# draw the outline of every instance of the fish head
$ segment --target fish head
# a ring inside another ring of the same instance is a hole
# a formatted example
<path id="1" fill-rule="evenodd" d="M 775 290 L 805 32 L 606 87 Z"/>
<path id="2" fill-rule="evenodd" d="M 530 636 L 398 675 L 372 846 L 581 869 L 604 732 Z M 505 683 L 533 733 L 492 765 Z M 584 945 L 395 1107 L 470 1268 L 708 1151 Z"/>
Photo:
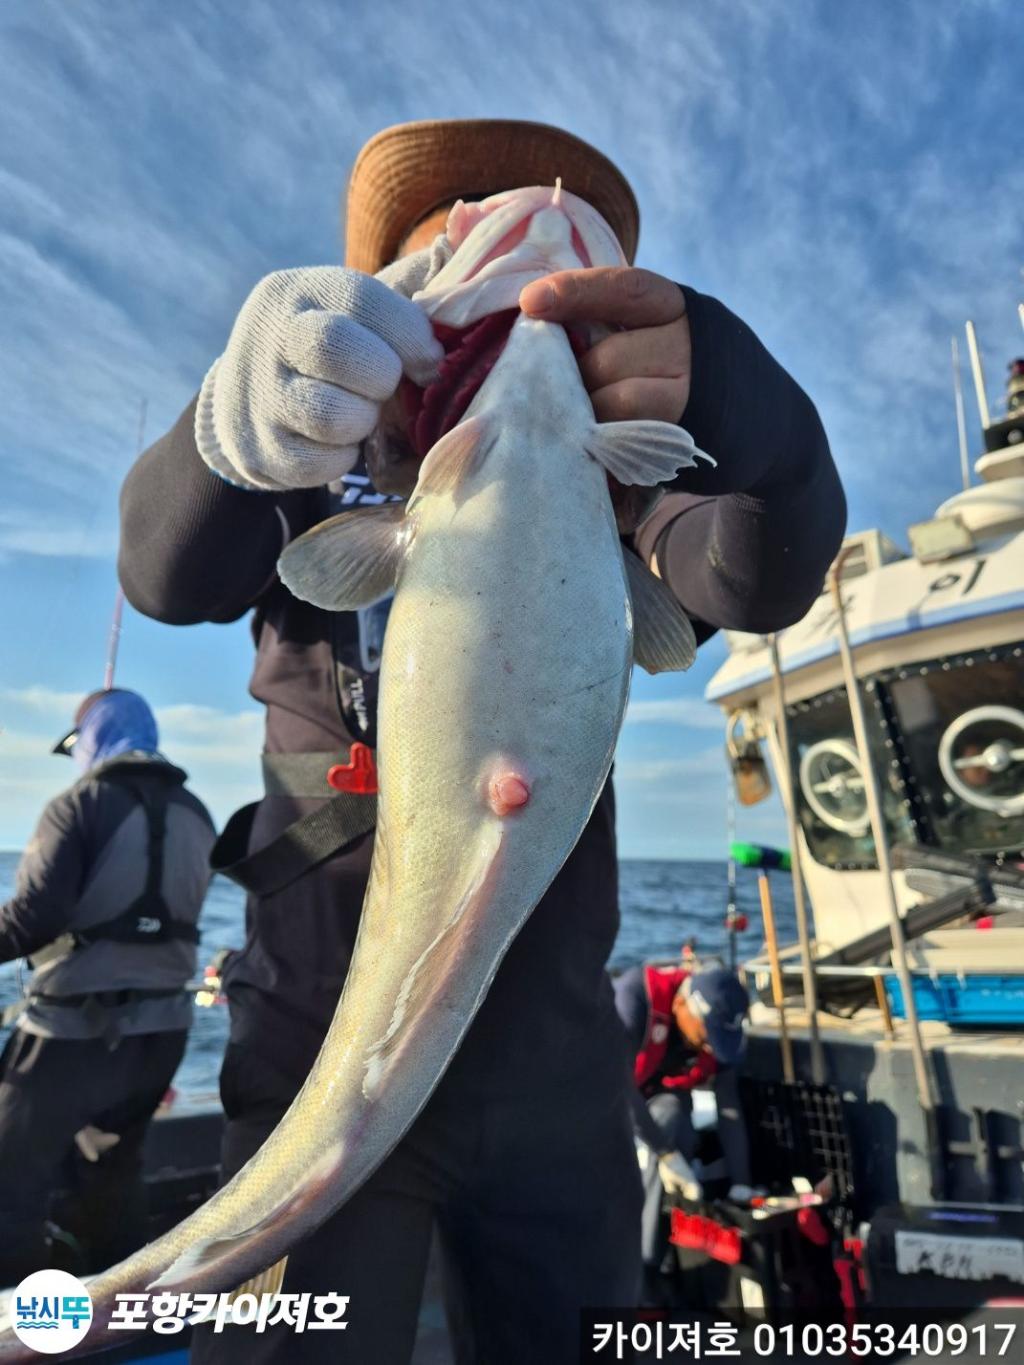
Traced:
<path id="1" fill-rule="evenodd" d="M 517 307 L 520 291 L 531 282 L 559 270 L 627 265 L 625 255 L 607 221 L 583 199 L 557 185 L 535 186 L 502 192 L 475 203 L 456 202 L 449 215 L 446 235 L 454 253 L 449 262 L 412 297 L 425 310 L 434 323 L 461 329 L 491 314 Z"/>
<path id="2" fill-rule="evenodd" d="M 367 462 L 378 488 L 408 496 L 415 481 L 418 462 L 466 413 L 476 393 L 502 355 L 519 312 L 518 297 L 525 285 L 559 270 L 627 264 L 623 251 L 606 220 L 584 200 L 557 184 L 504 191 L 474 203 L 457 202 L 449 213 L 446 235 L 452 254 L 448 261 L 412 298 L 429 316 L 446 353 L 437 379 L 424 390 L 407 377 L 384 410 L 381 423 L 368 446 Z M 580 355 L 608 332 L 601 324 L 581 324 L 568 329 L 572 348 Z"/>

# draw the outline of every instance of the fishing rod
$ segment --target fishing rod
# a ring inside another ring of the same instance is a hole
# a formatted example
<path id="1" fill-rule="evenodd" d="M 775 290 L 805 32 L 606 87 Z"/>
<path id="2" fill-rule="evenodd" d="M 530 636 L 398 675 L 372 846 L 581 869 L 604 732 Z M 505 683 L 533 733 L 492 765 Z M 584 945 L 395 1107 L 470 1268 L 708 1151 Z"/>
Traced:
<path id="1" fill-rule="evenodd" d="M 108 644 L 108 649 L 104 673 L 103 690 L 108 691 L 113 687 L 117 656 L 121 633 L 124 601 L 124 593 L 119 584 L 116 593 Z"/>
<path id="2" fill-rule="evenodd" d="M 125 598 L 123 589 L 119 583 L 116 591 L 108 642 L 108 646 L 104 673 L 103 690 L 107 691 L 113 689 L 117 658 L 122 630 L 123 611 Z M 136 461 L 141 454 L 143 446 L 147 408 L 147 400 L 144 396 L 140 401 L 139 416 L 136 441 L 135 457 Z"/>

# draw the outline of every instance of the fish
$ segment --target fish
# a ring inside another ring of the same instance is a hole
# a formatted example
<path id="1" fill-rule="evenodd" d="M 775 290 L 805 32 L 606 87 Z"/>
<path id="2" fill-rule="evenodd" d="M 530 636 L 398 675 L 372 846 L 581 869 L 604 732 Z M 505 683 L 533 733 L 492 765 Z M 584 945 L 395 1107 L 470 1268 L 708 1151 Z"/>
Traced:
<path id="1" fill-rule="evenodd" d="M 696 654 L 692 624 L 665 584 L 620 543 L 607 476 L 624 484 L 656 486 L 702 455 L 683 428 L 655 421 L 597 423 L 565 328 L 519 313 L 503 349 L 460 420 L 428 451 L 409 501 L 346 510 L 297 538 L 280 556 L 279 576 L 294 595 L 329 611 L 359 610 L 394 592 L 383 644 L 378 712 L 378 816 L 371 870 L 350 970 L 329 1032 L 303 1088 L 265 1145 L 189 1219 L 92 1282 L 93 1326 L 76 1353 L 101 1349 L 117 1293 L 228 1291 L 275 1263 L 357 1191 L 413 1124 L 451 1062 L 513 940 L 574 848 L 608 778 L 636 660 L 651 672 L 687 668 Z M 453 257 L 414 298 L 434 322 L 460 328 L 515 304 L 523 284 L 561 268 L 625 263 L 611 229 L 589 204 L 557 186 L 526 188 L 453 209 L 447 226 Z M 0 1341 L 0 1359 L 12 1359 L 7 1332 Z"/>

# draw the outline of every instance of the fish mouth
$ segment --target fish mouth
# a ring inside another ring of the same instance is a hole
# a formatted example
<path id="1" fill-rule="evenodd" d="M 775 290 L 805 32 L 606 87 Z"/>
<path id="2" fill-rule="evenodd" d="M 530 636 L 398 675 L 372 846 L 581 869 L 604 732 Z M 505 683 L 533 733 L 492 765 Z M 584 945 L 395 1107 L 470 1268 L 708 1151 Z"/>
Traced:
<path id="1" fill-rule="evenodd" d="M 399 393 L 408 440 L 416 457 L 422 460 L 436 443 L 462 420 L 472 401 L 503 352 L 520 311 L 517 307 L 499 311 L 465 327 L 458 328 L 435 322 L 432 329 L 446 351 L 437 378 L 423 389 L 406 376 L 400 384 Z M 590 348 L 589 330 L 584 327 L 567 327 L 566 332 L 577 360 Z"/>
<path id="2" fill-rule="evenodd" d="M 503 267 L 496 264 L 527 240 L 533 217 L 532 211 L 512 228 L 474 265 L 466 272 L 463 283 L 469 283 L 477 279 L 486 269 L 491 278 L 503 272 Z M 576 225 L 570 222 L 569 241 L 580 268 L 590 267 L 593 263 L 589 252 Z M 510 263 L 506 268 L 511 271 L 518 271 L 518 263 Z"/>

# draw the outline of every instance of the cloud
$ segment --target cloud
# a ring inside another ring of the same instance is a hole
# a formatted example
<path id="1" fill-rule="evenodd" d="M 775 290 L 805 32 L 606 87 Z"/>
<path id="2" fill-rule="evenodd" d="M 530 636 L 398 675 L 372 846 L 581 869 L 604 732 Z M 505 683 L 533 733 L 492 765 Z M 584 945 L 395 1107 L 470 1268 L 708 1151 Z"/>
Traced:
<path id="1" fill-rule="evenodd" d="M 726 766 L 723 752 L 720 747 L 671 758 L 625 758 L 617 762 L 615 773 L 618 783 L 657 784 L 658 799 L 669 793 L 674 799 L 684 791 L 675 784 L 696 779 L 710 779 L 724 786 Z M 689 788 L 686 794 L 692 794 L 693 789 Z"/>
<path id="2" fill-rule="evenodd" d="M 55 737 L 66 727 L 83 695 L 38 685 L 0 689 L 0 846 L 16 848 L 26 843 L 43 804 L 78 777 L 78 769 L 50 753 Z M 237 806 L 258 798 L 261 792 L 260 756 L 263 745 L 264 712 L 253 709 L 232 712 L 210 706 L 178 702 L 155 708 L 160 734 L 161 749 L 172 762 L 187 768 L 192 789 L 208 804 L 220 825 Z M 15 728 L 10 722 L 11 713 L 22 718 L 23 724 Z"/>
<path id="3" fill-rule="evenodd" d="M 250 753 L 262 747 L 264 714 L 263 710 L 251 709 L 230 713 L 216 707 L 193 703 L 176 703 L 156 707 L 154 711 L 163 741 L 182 742 L 197 746 L 212 746 L 217 750 L 247 747 Z M 59 724 L 73 714 L 85 694 L 56 690 L 37 683 L 25 687 L 0 689 L 0 702 L 22 708 Z"/>
<path id="4" fill-rule="evenodd" d="M 676 698 L 631 700 L 625 716 L 625 724 L 668 724 L 686 726 L 702 729 L 723 730 L 724 722 L 721 712 L 698 697 L 678 697 Z"/>
<path id="5" fill-rule="evenodd" d="M 99 492 L 110 501 L 130 457 L 138 397 L 151 396 L 155 431 L 173 417 L 220 348 L 244 294 L 267 269 L 338 258 L 337 198 L 346 168 L 364 135 L 406 116 L 523 113 L 571 126 L 619 159 L 635 183 L 644 212 L 642 251 L 648 265 L 719 292 L 758 327 L 818 400 L 850 486 L 858 519 L 881 520 L 893 534 L 931 509 L 923 470 L 956 472 L 945 357 L 948 332 L 970 311 L 1004 320 L 989 345 L 1010 336 L 1020 234 L 999 146 L 1005 117 L 999 32 L 1011 21 L 1009 4 L 977 3 L 940 14 L 924 1 L 823 10 L 811 0 L 776 8 L 747 0 L 722 8 L 653 2 L 628 12 L 606 0 L 590 7 L 584 36 L 576 14 L 529 1 L 513 9 L 484 1 L 455 9 L 442 27 L 427 7 L 383 1 L 342 25 L 328 0 L 292 14 L 269 2 L 246 5 L 244 20 L 196 0 L 184 0 L 171 14 L 97 2 L 27 11 L 0 26 L 7 78 L 3 104 L 8 135 L 0 155 L 0 344 L 7 359 L 0 387 L 0 451 L 25 488 L 19 511 L 47 517 L 38 534 L 0 522 L 0 546 L 17 553 L 58 554 Z M 113 531 L 107 518 L 84 552 L 110 555 Z"/>
<path id="6" fill-rule="evenodd" d="M 208 706 L 193 704 L 178 704 L 157 708 L 155 713 L 160 730 L 161 746 L 173 760 L 189 766 L 198 764 L 239 765 L 249 768 L 258 767 L 258 760 L 263 746 L 264 712 L 252 710 L 230 713 Z"/>
<path id="7" fill-rule="evenodd" d="M 31 685 L 26 687 L 0 689 L 0 701 L 26 708 L 32 712 L 46 716 L 58 721 L 72 715 L 86 693 L 60 691 L 40 685 Z"/>
<path id="8" fill-rule="evenodd" d="M 975 316 L 992 388 L 1021 340 L 1014 312 L 1022 254 L 1015 161 L 1009 153 L 1005 93 L 1017 78 L 1019 14 L 1009 0 L 824 6 L 817 0 L 699 5 L 657 0 L 638 6 L 592 0 L 583 26 L 578 7 L 482 0 L 449 8 L 441 24 L 432 5 L 383 0 L 344 17 L 334 0 L 287 6 L 268 0 L 232 7 L 196 0 L 146 8 L 120 0 L 80 0 L 74 5 L 0 6 L 4 138 L 0 148 L 0 446 L 6 501 L 0 513 L 0 562 L 24 569 L 25 600 L 3 605 L 16 622 L 4 645 L 32 663 L 20 675 L 69 681 L 65 620 L 82 603 L 51 593 L 61 560 L 73 556 L 84 577 L 115 554 L 117 490 L 134 452 L 140 398 L 148 397 L 150 440 L 175 421 L 224 343 L 247 292 L 268 270 L 340 259 L 338 208 L 345 172 L 363 139 L 390 123 L 423 116 L 529 117 L 567 126 L 607 151 L 630 176 L 642 208 L 641 263 L 722 299 L 754 328 L 817 403 L 850 496 L 852 528 L 877 525 L 898 541 L 958 484 L 947 338 Z M 147 632 L 147 668 L 182 705 L 218 701 L 212 715 L 166 717 L 167 742 L 216 785 L 219 764 L 241 772 L 247 744 L 259 751 L 259 714 L 244 711 L 244 680 L 231 693 L 218 666 L 187 671 L 175 632 Z M 721 720 L 694 698 L 644 698 L 630 707 L 621 764 L 689 763 Z M 637 831 L 628 802 L 662 830 L 657 794 L 710 835 L 718 816 L 691 808 L 709 780 L 672 765 L 623 777 L 622 829 Z M 220 647 L 235 679 L 249 644 L 241 630 Z M 640 748 L 661 727 L 681 749 L 678 758 Z M 29 735 L 42 711 L 0 720 Z M 739 408 L 749 397 L 738 375 L 731 401 Z M 66 695 L 50 716 L 59 727 L 67 716 Z"/>

